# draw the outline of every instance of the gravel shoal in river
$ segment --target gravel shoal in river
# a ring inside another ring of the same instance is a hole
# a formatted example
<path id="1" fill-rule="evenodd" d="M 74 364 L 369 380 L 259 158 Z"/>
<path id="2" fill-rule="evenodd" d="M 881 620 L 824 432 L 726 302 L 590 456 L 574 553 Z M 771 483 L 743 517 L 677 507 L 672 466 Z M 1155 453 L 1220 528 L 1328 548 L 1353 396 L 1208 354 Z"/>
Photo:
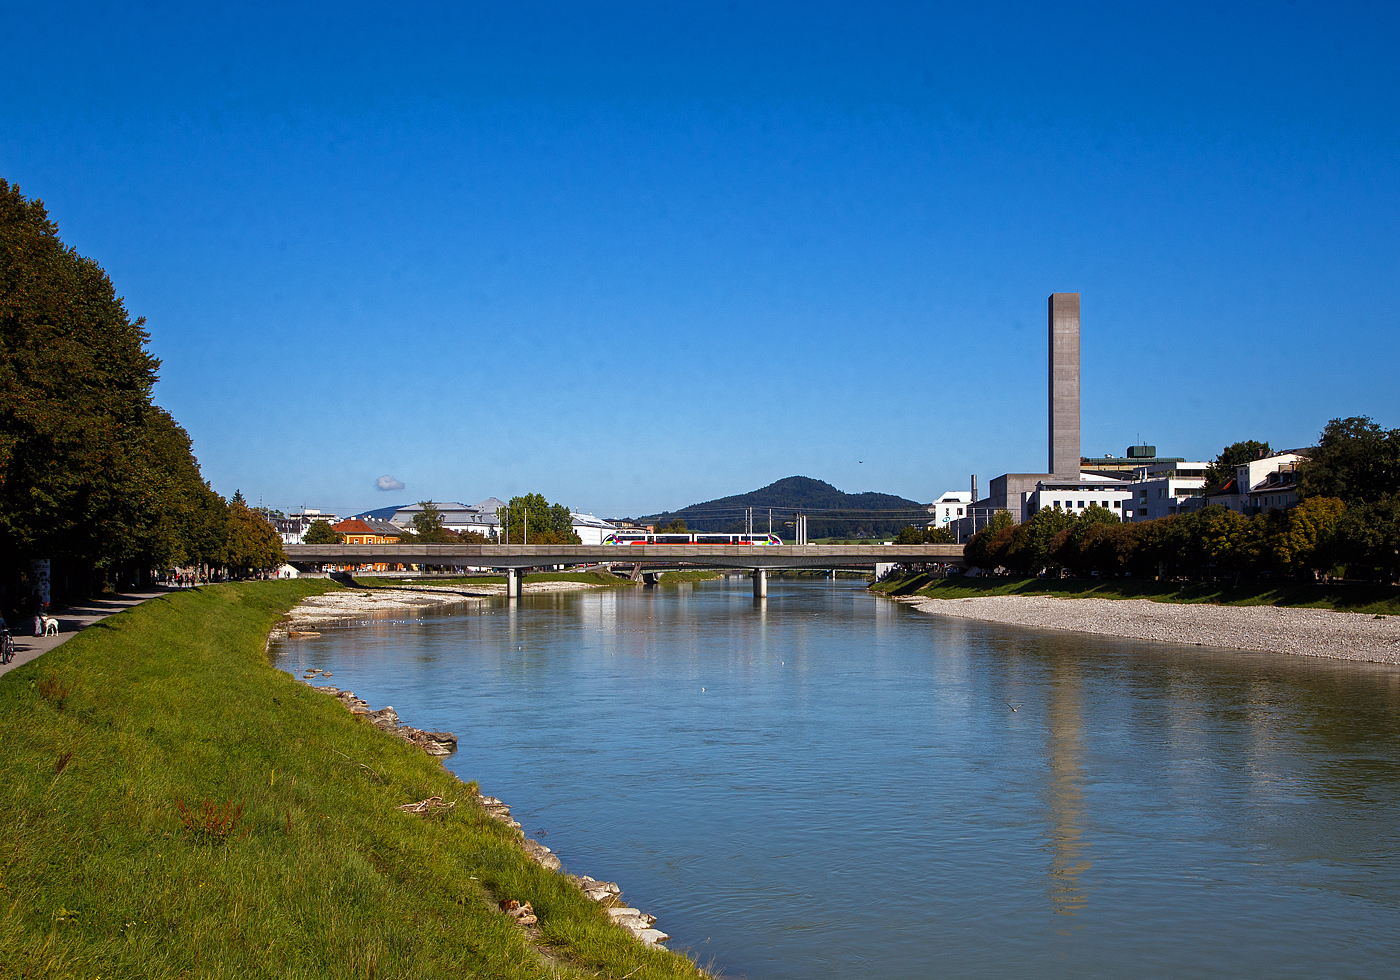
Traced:
<path id="1" fill-rule="evenodd" d="M 313 630 L 318 626 L 360 620 L 378 615 L 397 614 L 438 606 L 482 600 L 505 595 L 505 585 L 484 583 L 460 585 L 414 585 L 410 587 L 365 589 L 352 587 L 303 600 L 289 614 L 288 619 L 274 637 Z M 592 583 L 574 582 L 526 583 L 524 588 L 527 593 L 588 590 L 603 587 Z"/>
<path id="2" fill-rule="evenodd" d="M 997 596 L 954 599 L 905 598 L 922 612 L 1013 625 L 1057 629 L 1128 638 L 1346 660 L 1400 664 L 1400 618 L 1305 608 L 1160 603 L 1149 600 L 1068 599 L 1034 596 Z"/>

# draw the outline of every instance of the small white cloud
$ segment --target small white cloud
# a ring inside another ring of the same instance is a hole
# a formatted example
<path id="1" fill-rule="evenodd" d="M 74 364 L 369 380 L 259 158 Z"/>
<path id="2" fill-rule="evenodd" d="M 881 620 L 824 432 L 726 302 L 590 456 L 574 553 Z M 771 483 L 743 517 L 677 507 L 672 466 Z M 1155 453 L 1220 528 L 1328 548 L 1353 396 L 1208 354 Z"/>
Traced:
<path id="1" fill-rule="evenodd" d="M 387 492 L 392 491 L 397 491 L 405 489 L 405 483 L 390 475 L 381 475 L 375 482 L 378 490 Z"/>

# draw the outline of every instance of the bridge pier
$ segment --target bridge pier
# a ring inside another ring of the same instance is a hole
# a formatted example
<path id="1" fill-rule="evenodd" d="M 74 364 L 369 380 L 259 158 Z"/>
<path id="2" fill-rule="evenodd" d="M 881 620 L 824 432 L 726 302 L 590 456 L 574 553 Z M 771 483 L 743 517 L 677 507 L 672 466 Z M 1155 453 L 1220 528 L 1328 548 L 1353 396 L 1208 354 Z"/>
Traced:
<path id="1" fill-rule="evenodd" d="M 523 582 L 525 570 L 518 568 L 506 568 L 507 598 L 519 599 L 523 590 Z"/>
<path id="2" fill-rule="evenodd" d="M 767 578 L 766 569 L 762 568 L 757 568 L 752 570 L 753 586 L 753 598 L 767 598 Z"/>
<path id="3" fill-rule="evenodd" d="M 644 586 L 651 587 L 658 585 L 662 574 L 661 572 L 644 572 L 642 575 L 642 581 Z"/>

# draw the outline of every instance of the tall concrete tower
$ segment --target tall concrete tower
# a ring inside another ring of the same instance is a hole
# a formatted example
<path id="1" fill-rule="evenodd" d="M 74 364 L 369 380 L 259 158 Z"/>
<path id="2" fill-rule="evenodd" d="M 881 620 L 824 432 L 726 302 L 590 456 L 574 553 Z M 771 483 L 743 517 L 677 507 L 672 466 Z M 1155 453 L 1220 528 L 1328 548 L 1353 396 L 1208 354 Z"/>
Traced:
<path id="1" fill-rule="evenodd" d="M 1081 459 L 1080 404 L 1080 293 L 1056 293 L 1049 296 L 1049 472 L 1055 480 L 1079 480 Z"/>

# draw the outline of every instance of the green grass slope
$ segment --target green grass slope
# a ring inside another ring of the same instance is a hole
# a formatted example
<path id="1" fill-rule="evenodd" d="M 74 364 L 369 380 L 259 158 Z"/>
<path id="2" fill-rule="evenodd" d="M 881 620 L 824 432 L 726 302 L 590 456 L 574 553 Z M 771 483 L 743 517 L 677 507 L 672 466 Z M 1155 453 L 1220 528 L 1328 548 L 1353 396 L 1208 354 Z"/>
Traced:
<path id="1" fill-rule="evenodd" d="M 0 678 L 0 973 L 6 976 L 56 978 L 248 977 L 509 978 L 596 976 L 644 978 L 696 977 L 696 967 L 678 954 L 642 947 L 562 877 L 532 864 L 517 845 L 518 832 L 488 818 L 440 762 L 358 720 L 333 701 L 268 665 L 266 632 L 299 598 L 335 587 L 326 581 L 230 584 L 164 596 L 90 628 L 50 653 Z M 495 904 L 500 897 L 532 902 L 539 917 L 538 949 Z M 435 795 L 462 803 L 432 818 L 402 813 L 395 807 Z M 230 805 L 242 811 L 230 834 L 215 825 Z M 202 816 L 206 801 L 216 810 L 212 822 Z M 189 827 L 180 806 L 195 814 Z"/>
<path id="2" fill-rule="evenodd" d="M 1400 614 L 1400 589 L 1391 586 L 1350 583 L 1331 585 L 1302 583 L 1248 584 L 1232 587 L 1225 583 L 1182 583 L 1121 580 L 1009 578 L 1004 577 L 972 578 L 931 578 L 920 573 L 888 579 L 871 586 L 872 590 L 891 596 L 917 595 L 943 599 L 1006 595 L 1030 595 L 1069 598 L 1138 599 L 1177 603 L 1208 603 L 1226 605 L 1269 605 L 1320 608 L 1371 614 Z"/>

